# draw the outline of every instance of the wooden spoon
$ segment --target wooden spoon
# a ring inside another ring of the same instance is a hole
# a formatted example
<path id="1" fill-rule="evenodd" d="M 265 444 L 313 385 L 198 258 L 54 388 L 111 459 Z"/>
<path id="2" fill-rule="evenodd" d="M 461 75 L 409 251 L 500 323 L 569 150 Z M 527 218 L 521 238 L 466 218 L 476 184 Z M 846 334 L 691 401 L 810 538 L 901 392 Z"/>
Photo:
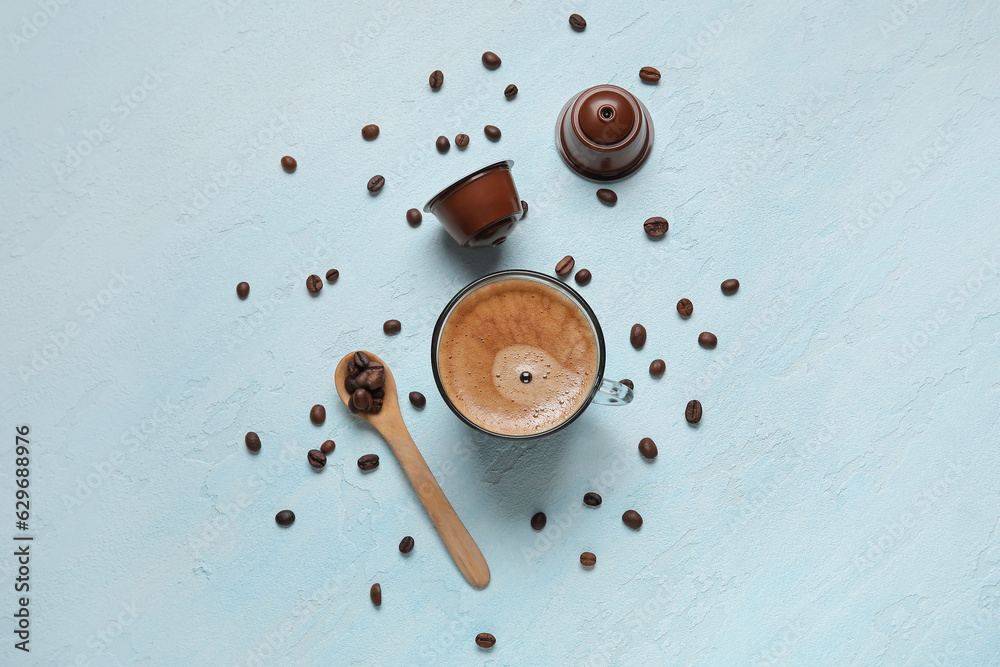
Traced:
<path id="1" fill-rule="evenodd" d="M 448 500 L 416 446 L 405 426 L 401 413 L 394 380 L 389 368 L 380 358 L 370 352 L 366 352 L 371 362 L 383 365 L 385 379 L 383 387 L 385 392 L 382 409 L 377 413 L 360 412 L 356 415 L 373 425 L 388 443 L 438 531 L 445 545 L 459 569 L 468 581 L 477 588 L 484 588 L 490 582 L 490 573 L 488 565 L 480 550 Z M 335 384 L 339 396 L 346 407 L 351 396 L 345 385 L 348 363 L 354 356 L 353 351 L 340 361 L 335 371 Z"/>

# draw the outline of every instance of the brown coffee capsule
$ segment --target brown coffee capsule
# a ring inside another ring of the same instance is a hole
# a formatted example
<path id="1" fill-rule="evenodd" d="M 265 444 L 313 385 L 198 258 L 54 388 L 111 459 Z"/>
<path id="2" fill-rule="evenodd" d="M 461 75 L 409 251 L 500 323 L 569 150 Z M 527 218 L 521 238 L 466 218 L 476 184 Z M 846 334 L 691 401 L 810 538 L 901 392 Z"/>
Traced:
<path id="1" fill-rule="evenodd" d="M 501 245 L 505 241 L 523 214 L 518 193 L 511 174 L 512 161 L 506 160 L 485 167 L 452 184 L 437 194 L 425 205 L 424 210 L 435 215 L 455 241 L 464 247 L 484 247 Z"/>

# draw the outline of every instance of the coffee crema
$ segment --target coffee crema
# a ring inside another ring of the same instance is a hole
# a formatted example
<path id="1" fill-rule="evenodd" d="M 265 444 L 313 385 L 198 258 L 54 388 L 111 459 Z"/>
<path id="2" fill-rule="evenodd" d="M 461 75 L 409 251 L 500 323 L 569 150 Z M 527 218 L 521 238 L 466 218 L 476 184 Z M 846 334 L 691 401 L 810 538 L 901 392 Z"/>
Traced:
<path id="1" fill-rule="evenodd" d="M 599 365 L 599 344 L 593 327 L 582 308 L 556 288 L 531 279 L 511 278 L 485 284 L 466 295 L 449 314 L 440 335 L 437 358 L 438 370 L 444 391 L 454 406 L 470 421 L 488 431 L 509 436 L 536 435 L 553 429 L 572 417 L 588 399 L 594 386 Z"/>

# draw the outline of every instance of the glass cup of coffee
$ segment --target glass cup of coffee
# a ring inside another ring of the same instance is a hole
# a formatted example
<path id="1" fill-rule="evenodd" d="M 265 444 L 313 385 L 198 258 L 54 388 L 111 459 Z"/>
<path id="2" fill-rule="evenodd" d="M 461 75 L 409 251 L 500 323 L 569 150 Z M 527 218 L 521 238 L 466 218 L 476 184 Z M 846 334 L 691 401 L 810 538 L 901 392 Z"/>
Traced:
<path id="1" fill-rule="evenodd" d="M 606 356 L 604 337 L 596 316 L 581 296 L 566 284 L 543 274 L 525 270 L 509 270 L 492 273 L 469 284 L 452 299 L 440 316 L 433 332 L 431 358 L 436 385 L 448 406 L 465 423 L 482 432 L 503 438 L 522 439 L 553 433 L 575 420 L 590 404 L 625 405 L 634 398 L 630 387 L 603 378 Z"/>

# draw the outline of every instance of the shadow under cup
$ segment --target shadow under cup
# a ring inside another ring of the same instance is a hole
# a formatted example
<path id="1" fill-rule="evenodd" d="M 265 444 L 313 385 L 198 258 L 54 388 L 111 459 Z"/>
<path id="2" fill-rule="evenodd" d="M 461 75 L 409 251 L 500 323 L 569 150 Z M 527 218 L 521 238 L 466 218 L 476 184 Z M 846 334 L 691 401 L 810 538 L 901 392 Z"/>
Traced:
<path id="1" fill-rule="evenodd" d="M 529 270 L 508 270 L 490 274 L 467 285 L 448 304 L 438 319 L 432 337 L 431 361 L 436 385 L 449 408 L 464 422 L 478 431 L 501 438 L 526 439 L 554 433 L 571 423 L 593 402 L 611 405 L 624 405 L 632 400 L 633 392 L 627 386 L 603 379 L 606 357 L 604 336 L 594 312 L 576 291 L 552 277 Z M 575 392 L 570 408 L 558 408 L 561 414 L 542 419 L 544 427 L 528 432 L 515 432 L 477 422 L 477 410 L 501 423 L 506 419 L 517 421 L 510 411 L 538 411 L 542 403 L 553 406 L 551 392 L 566 386 Z M 532 373 L 517 374 L 516 364 L 507 362 L 505 355 L 513 349 L 515 361 L 535 354 L 537 363 L 532 366 L 539 373 L 545 358 L 556 366 L 550 391 L 540 380 L 529 392 L 527 386 L 521 388 L 515 378 L 526 385 L 532 382 Z M 443 347 L 476 359 L 469 367 L 470 384 L 450 396 L 447 384 L 455 385 L 455 379 L 445 380 L 450 368 L 457 364 Z M 462 344 L 445 340 L 445 329 L 453 335 L 455 329 L 487 319 L 472 335 L 479 343 Z M 462 391 L 469 392 L 474 388 L 493 394 L 473 408 L 466 402 L 467 415 L 460 406 Z M 580 354 L 564 370 L 561 362 L 581 345 L 594 348 L 595 356 Z M 561 317 L 570 319 L 574 330 L 562 336 Z M 585 374 L 568 370 L 572 364 L 586 368 Z M 559 383 L 563 376 L 572 378 L 572 386 Z M 511 376 L 499 381 L 501 374 L 494 372 L 499 368 Z M 457 314 L 456 327 L 449 327 L 449 321 Z M 545 337 L 545 345 L 539 347 L 539 337 Z M 585 383 L 580 381 L 583 375 L 590 375 Z"/>

